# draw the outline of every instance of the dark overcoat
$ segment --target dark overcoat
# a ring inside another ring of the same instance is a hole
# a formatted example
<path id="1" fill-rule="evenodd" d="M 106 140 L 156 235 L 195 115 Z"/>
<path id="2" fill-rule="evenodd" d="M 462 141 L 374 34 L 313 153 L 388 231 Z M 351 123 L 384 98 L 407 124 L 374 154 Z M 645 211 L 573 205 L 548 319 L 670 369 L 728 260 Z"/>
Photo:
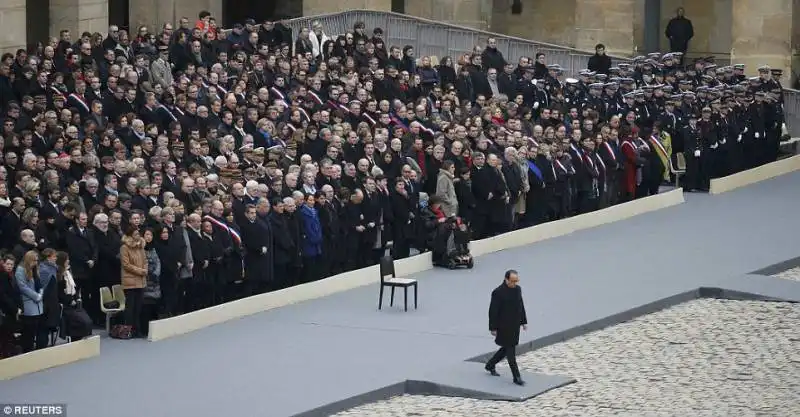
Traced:
<path id="1" fill-rule="evenodd" d="M 521 287 L 509 288 L 505 282 L 492 291 L 489 313 L 489 325 L 490 331 L 496 331 L 495 343 L 500 346 L 514 346 L 519 343 L 520 327 L 527 324 L 526 313 L 522 296 Z"/>
<path id="2" fill-rule="evenodd" d="M 273 234 L 269 223 L 261 219 L 257 219 L 251 223 L 247 218 L 241 226 L 242 241 L 245 248 L 245 260 L 246 276 L 249 281 L 265 283 L 273 281 L 273 269 L 274 255 Z M 266 254 L 261 251 L 263 247 L 267 248 Z"/>

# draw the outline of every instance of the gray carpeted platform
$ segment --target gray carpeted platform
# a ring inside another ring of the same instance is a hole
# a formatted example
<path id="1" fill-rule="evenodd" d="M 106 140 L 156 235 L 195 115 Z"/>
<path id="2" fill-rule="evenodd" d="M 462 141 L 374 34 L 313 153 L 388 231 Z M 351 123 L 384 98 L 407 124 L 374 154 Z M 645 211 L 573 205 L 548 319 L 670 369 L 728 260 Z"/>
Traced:
<path id="1" fill-rule="evenodd" d="M 521 372 L 522 379 L 526 382 L 525 386 L 514 385 L 509 371 L 499 371 L 500 377 L 492 376 L 485 371 L 482 364 L 471 362 L 461 362 L 447 368 L 429 372 L 426 375 L 408 380 L 406 384 L 406 393 L 418 395 L 431 395 L 463 397 L 485 400 L 516 401 L 524 401 L 546 392 L 576 382 L 574 378 L 562 376 L 525 372 Z"/>
<path id="2" fill-rule="evenodd" d="M 406 380 L 491 352 L 496 348 L 486 326 L 490 290 L 501 283 L 503 270 L 513 267 L 520 271 L 530 326 L 521 339 L 532 347 L 549 338 L 551 343 L 593 329 L 586 324 L 607 325 L 636 309 L 640 313 L 669 306 L 664 301 L 696 298 L 699 287 L 724 288 L 725 281 L 800 255 L 797 244 L 800 233 L 800 172 L 716 196 L 686 194 L 688 203 L 528 246 L 479 257 L 475 269 L 454 271 L 435 269 L 414 276 L 420 280 L 420 309 L 406 313 L 399 309 L 377 310 L 378 285 L 366 287 L 236 320 L 161 342 L 104 340 L 100 357 L 0 383 L 0 402 L 68 402 L 70 414 L 85 417 L 133 417 L 245 415 L 276 417 L 296 415 L 323 416 L 360 403 L 406 392 Z"/>

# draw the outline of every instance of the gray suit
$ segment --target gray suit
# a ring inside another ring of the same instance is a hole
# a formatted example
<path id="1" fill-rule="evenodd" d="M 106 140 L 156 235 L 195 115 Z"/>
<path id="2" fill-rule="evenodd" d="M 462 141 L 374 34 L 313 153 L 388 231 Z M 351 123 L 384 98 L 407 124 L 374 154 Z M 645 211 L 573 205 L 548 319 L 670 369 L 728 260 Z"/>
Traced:
<path id="1" fill-rule="evenodd" d="M 158 83 L 165 89 L 169 88 L 173 83 L 173 76 L 171 68 L 169 63 L 161 59 L 157 59 L 152 62 L 150 72 L 151 79 L 153 83 Z"/>

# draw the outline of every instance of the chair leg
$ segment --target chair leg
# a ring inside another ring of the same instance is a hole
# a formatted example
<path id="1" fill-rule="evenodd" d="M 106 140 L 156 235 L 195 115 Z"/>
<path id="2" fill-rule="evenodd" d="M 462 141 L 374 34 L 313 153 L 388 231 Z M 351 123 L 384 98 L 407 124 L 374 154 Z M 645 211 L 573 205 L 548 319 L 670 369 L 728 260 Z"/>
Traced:
<path id="1" fill-rule="evenodd" d="M 417 309 L 418 301 L 418 286 L 415 282 L 414 287 L 414 306 L 415 310 Z"/>
<path id="2" fill-rule="evenodd" d="M 391 288 L 391 295 L 390 306 L 393 306 L 393 302 L 395 293 L 395 288 L 393 285 Z"/>
<path id="3" fill-rule="evenodd" d="M 408 286 L 404 287 L 404 311 L 406 311 L 407 313 L 408 307 Z"/>
<path id="4" fill-rule="evenodd" d="M 107 335 L 110 335 L 110 318 L 111 318 L 109 314 L 106 314 L 106 331 Z"/>
<path id="5" fill-rule="evenodd" d="M 379 303 L 378 307 L 380 311 L 381 310 L 382 304 L 383 295 L 384 289 L 384 287 L 381 283 L 379 294 Z"/>

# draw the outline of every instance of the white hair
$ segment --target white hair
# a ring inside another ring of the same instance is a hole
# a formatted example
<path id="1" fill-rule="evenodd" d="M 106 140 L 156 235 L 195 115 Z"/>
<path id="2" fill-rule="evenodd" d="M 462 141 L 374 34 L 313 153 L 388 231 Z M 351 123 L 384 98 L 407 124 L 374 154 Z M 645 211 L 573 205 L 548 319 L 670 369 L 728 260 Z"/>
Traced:
<path id="1" fill-rule="evenodd" d="M 94 216 L 93 223 L 93 225 L 97 226 L 101 223 L 109 221 L 108 220 L 108 216 L 104 213 L 99 213 Z"/>

